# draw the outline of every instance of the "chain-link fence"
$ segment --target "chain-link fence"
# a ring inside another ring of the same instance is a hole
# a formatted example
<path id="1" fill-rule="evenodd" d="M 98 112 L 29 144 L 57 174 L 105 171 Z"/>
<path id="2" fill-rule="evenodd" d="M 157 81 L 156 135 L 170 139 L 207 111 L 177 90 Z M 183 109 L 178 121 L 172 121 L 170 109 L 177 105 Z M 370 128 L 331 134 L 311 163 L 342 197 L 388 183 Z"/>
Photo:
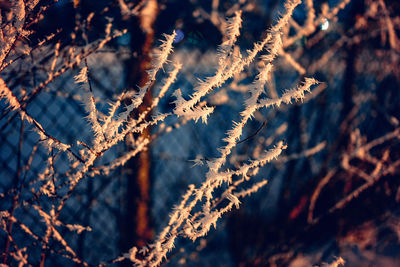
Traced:
<path id="1" fill-rule="evenodd" d="M 175 241 L 175 249 L 168 254 L 167 266 L 304 266 L 335 261 L 336 257 L 342 257 L 351 264 L 384 264 L 396 267 L 400 248 L 398 235 L 399 169 L 399 49 L 391 41 L 400 29 L 395 10 L 398 5 L 372 1 L 332 1 L 330 9 L 320 1 L 314 1 L 317 14 L 313 31 L 296 35 L 292 33 L 307 21 L 311 7 L 309 0 L 295 12 L 284 35 L 297 37 L 290 45 L 282 47 L 262 96 L 275 99 L 283 95 L 286 89 L 296 87 L 306 75 L 322 81 L 301 103 L 258 110 L 246 126 L 225 166 L 226 171 L 238 169 L 281 141 L 289 146 L 282 156 L 265 166 L 252 170 L 252 178 L 244 183 L 243 189 L 265 179 L 269 182 L 252 197 L 241 199 L 241 206 L 219 220 L 207 236 L 195 242 L 182 238 Z M 77 83 L 75 78 L 86 65 L 90 84 L 98 114 L 107 114 L 110 105 L 125 89 L 134 87 L 128 84 L 133 62 L 139 62 L 141 56 L 132 46 L 136 36 L 124 35 L 110 39 L 106 47 L 89 50 L 100 34 L 98 29 L 107 26 L 106 15 L 114 18 L 113 27 L 120 29 L 127 24 L 124 20 L 123 6 L 101 2 L 90 20 L 90 2 L 62 1 L 53 8 L 64 8 L 68 5 L 76 20 L 82 22 L 71 32 L 82 35 L 82 39 L 72 37 L 63 43 L 64 35 L 34 49 L 26 57 L 18 50 L 11 54 L 12 63 L 1 72 L 1 79 L 21 102 L 21 108 L 12 110 L 6 101 L 1 100 L 0 143 L 1 242 L 2 264 L 20 262 L 35 265 L 57 266 L 110 264 L 119 265 L 131 264 L 128 260 L 111 262 L 129 251 L 129 247 L 154 240 L 168 224 L 171 215 L 192 183 L 198 188 L 206 179 L 209 163 L 220 155 L 219 148 L 224 146 L 226 134 L 240 119 L 252 83 L 258 72 L 265 64 L 261 61 L 250 66 L 203 99 L 216 109 L 205 124 L 173 115 L 150 127 L 148 148 L 123 165 L 108 172 L 98 170 L 132 150 L 132 139 L 138 140 L 139 135 L 130 136 L 100 155 L 74 188 L 70 179 L 87 155 L 92 146 L 94 136 L 85 102 L 89 86 Z M 176 98 L 172 93 L 180 88 L 183 96 L 189 96 L 204 79 L 213 75 L 218 66 L 218 44 L 222 39 L 221 13 L 230 16 L 242 9 L 244 23 L 238 46 L 231 52 L 238 57 L 246 55 L 245 49 L 250 48 L 267 24 L 274 21 L 273 12 L 281 10 L 276 1 L 221 1 L 219 9 L 203 3 L 190 3 L 179 15 L 174 1 L 165 1 L 160 4 L 156 33 L 170 31 L 173 23 L 167 24 L 172 18 L 181 35 L 174 43 L 175 51 L 170 57 L 171 62 L 181 62 L 183 67 L 176 80 L 151 114 L 172 112 Z M 46 142 L 53 138 L 73 148 L 66 153 L 46 147 Z M 151 87 L 155 96 L 171 68 L 168 64 Z M 78 63 L 72 63 L 79 47 L 86 42 L 87 47 Z M 36 120 L 37 124 L 21 120 L 21 110 Z M 392 29 L 378 26 L 389 19 L 393 21 Z M 213 193 L 221 196 L 228 187 L 227 183 Z M 49 136 L 38 136 L 38 123 Z M 143 169 L 147 169 L 147 181 L 140 178 Z M 138 10 L 145 10 L 145 1 L 139 1 Z M 145 152 L 150 156 L 144 162 L 139 159 Z M 61 211 L 53 209 L 65 200 Z M 137 232 L 141 227 L 146 236 L 140 236 Z M 191 217 L 202 208 L 194 207 Z M 53 229 L 53 236 L 48 236 L 50 224 Z M 374 15 L 371 7 L 376 7 L 379 12 Z M 140 200 L 143 195 L 150 195 L 145 201 Z M 99 115 L 103 124 L 107 117 Z M 222 197 L 216 205 L 225 203 Z M 23 49 L 22 42 L 15 47 Z"/>

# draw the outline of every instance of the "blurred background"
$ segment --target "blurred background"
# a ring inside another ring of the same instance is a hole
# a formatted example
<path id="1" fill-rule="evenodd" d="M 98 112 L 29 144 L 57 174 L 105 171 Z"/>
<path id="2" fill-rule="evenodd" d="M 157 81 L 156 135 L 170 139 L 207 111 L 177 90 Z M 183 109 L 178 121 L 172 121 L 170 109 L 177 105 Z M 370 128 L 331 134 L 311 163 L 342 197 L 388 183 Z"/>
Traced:
<path id="1" fill-rule="evenodd" d="M 287 89 L 295 87 L 306 77 L 313 77 L 321 82 L 303 102 L 272 109 L 260 110 L 244 130 L 243 139 L 249 138 L 237 145 L 226 167 L 232 169 L 282 140 L 289 146 L 281 157 L 260 169 L 249 184 L 267 179 L 269 183 L 253 195 L 244 199 L 241 206 L 222 218 L 206 237 L 195 242 L 179 239 L 164 266 L 324 266 L 341 257 L 346 261 L 345 266 L 400 266 L 400 142 L 400 95 L 399 91 L 400 73 L 400 2 L 387 0 L 309 1 L 298 6 L 284 35 L 283 48 L 275 62 L 273 75 L 265 91 L 265 97 L 277 98 Z M 144 83 L 152 49 L 159 45 L 164 33 L 177 32 L 171 62 L 180 61 L 183 65 L 182 71 L 155 112 L 168 112 L 174 109 L 172 91 L 179 88 L 188 96 L 201 79 L 212 75 L 217 67 L 218 46 L 223 40 L 223 20 L 242 9 L 243 26 L 235 50 L 243 53 L 261 39 L 283 11 L 284 2 L 276 0 L 200 1 L 159 0 L 137 1 L 45 0 L 27 13 L 24 27 L 33 33 L 26 37 L 20 36 L 8 57 L 16 62 L 1 70 L 1 76 L 16 96 L 22 98 L 40 88 L 27 102 L 26 109 L 49 133 L 65 143 L 74 144 L 78 140 L 90 144 L 93 134 L 88 126 L 82 100 L 85 90 L 73 81 L 83 65 L 69 67 L 66 54 L 104 39 L 106 26 L 112 20 L 112 30 L 127 29 L 127 33 L 111 40 L 102 48 L 94 50 L 86 56 L 88 69 L 98 110 L 107 111 L 107 103 L 124 90 Z M 152 137 L 148 150 L 142 152 L 124 166 L 81 181 L 61 212 L 60 219 L 64 223 L 90 226 L 92 230 L 77 234 L 60 228 L 60 233 L 81 259 L 92 265 L 107 263 L 128 251 L 133 245 L 143 246 L 152 241 L 168 223 L 170 213 L 190 184 L 200 185 L 205 179 L 206 165 L 194 166 L 194 159 L 207 160 L 218 156 L 226 133 L 238 119 L 247 95 L 246 88 L 253 81 L 259 66 L 256 62 L 204 99 L 216 109 L 206 123 L 185 122 L 173 116 L 143 134 Z M 22 223 L 38 236 L 44 236 L 46 229 L 33 205 L 48 209 L 54 200 L 34 192 L 41 186 L 33 183 L 46 167 L 49 155 L 30 125 L 21 121 L 2 99 L 0 127 L 0 210 L 12 212 L 19 221 L 10 229 L 10 222 L 3 223 L 0 233 L 1 263 L 15 265 L 17 248 L 8 241 L 10 236 L 25 252 L 31 265 L 40 265 L 43 240 L 31 238 L 19 227 Z M 66 266 L 81 265 L 73 262 L 57 241 L 52 240 L 47 250 L 45 266 Z M 68 174 L 70 160 L 63 154 L 57 154 L 54 168 L 60 183 L 59 194 L 63 194 L 62 182 Z M 107 164 L 130 149 L 130 139 L 107 152 L 95 165 Z M 44 86 L 57 44 L 63 53 L 56 65 L 62 72 Z M 7 25 L 7 15 L 11 7 L 4 1 L 0 1 L 3 31 Z M 158 89 L 165 75 L 160 74 L 153 87 Z M 132 264 L 124 261 L 110 265 L 127 266 Z M 52 35 L 44 45 L 39 42 Z M 17 195 L 18 206 L 12 206 Z"/>

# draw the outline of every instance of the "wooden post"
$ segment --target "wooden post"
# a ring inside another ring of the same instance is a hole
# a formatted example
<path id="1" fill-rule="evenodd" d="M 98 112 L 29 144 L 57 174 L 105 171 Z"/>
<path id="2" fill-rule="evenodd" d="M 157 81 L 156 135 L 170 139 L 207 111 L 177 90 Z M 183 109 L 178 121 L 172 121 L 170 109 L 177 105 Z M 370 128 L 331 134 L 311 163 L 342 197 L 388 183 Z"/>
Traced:
<path id="1" fill-rule="evenodd" d="M 124 216 L 122 216 L 121 229 L 121 252 L 125 253 L 133 246 L 141 247 L 148 244 L 153 237 L 152 223 L 150 217 L 150 201 L 151 181 L 150 172 L 151 162 L 150 149 L 142 152 L 127 163 L 125 171 L 127 180 L 126 185 L 126 194 Z M 127 65 L 127 86 L 133 90 L 137 90 L 138 86 L 143 86 L 148 80 L 147 70 L 151 69 L 151 51 L 154 41 L 154 34 L 153 25 L 157 16 L 158 10 L 158 4 L 156 0 L 149 0 L 143 7 L 138 18 L 133 17 L 130 22 L 131 48 L 132 56 Z M 151 89 L 145 95 L 143 103 L 138 109 L 140 114 L 151 105 L 152 99 Z M 147 128 L 142 134 L 143 137 L 150 137 L 150 133 L 151 129 Z M 138 116 L 138 114 L 132 114 L 133 117 Z M 135 139 L 140 136 L 134 136 Z"/>

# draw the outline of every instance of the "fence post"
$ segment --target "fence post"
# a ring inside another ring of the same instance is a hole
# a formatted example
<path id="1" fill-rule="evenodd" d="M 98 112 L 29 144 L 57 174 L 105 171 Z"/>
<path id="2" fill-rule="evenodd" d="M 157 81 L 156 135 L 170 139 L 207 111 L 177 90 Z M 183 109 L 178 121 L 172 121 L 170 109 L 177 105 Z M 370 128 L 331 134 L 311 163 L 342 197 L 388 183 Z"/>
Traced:
<path id="1" fill-rule="evenodd" d="M 124 170 L 126 182 L 126 196 L 121 225 L 121 252 L 125 253 L 133 246 L 143 247 L 153 238 L 153 233 L 150 212 L 150 206 L 151 180 L 150 173 L 151 163 L 150 146 L 148 150 L 143 151 L 127 163 Z M 158 8 L 157 0 L 150 0 L 143 6 L 138 17 L 133 17 L 130 22 L 130 27 L 129 32 L 131 36 L 131 57 L 127 63 L 127 86 L 132 90 L 136 90 L 138 86 L 142 86 L 148 81 L 148 76 L 146 72 L 151 66 L 151 51 L 154 41 L 154 34 L 153 25 L 157 16 Z M 145 95 L 143 103 L 139 108 L 139 114 L 130 114 L 134 117 L 145 111 L 151 105 L 152 99 L 151 89 Z M 152 130 L 148 128 L 142 132 L 142 137 L 149 138 Z M 140 136 L 134 136 L 135 139 Z M 149 112 L 148 116 L 152 115 Z"/>

